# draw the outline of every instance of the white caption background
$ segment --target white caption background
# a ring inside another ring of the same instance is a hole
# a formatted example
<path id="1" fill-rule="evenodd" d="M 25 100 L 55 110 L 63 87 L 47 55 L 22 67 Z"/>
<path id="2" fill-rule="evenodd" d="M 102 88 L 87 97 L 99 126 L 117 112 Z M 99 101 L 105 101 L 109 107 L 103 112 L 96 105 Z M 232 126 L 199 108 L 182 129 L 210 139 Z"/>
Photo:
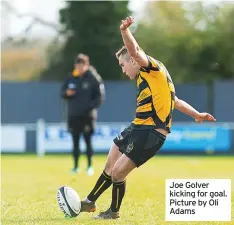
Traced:
<path id="1" fill-rule="evenodd" d="M 166 179 L 166 204 L 165 211 L 166 209 L 165 220 L 168 221 L 231 221 L 231 179 Z"/>

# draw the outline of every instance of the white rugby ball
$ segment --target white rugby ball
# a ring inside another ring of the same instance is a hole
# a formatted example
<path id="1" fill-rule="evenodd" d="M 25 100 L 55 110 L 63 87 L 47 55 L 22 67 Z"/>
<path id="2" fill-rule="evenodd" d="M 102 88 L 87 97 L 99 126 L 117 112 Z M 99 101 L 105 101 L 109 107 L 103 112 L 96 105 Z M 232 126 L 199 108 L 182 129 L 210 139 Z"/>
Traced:
<path id="1" fill-rule="evenodd" d="M 65 215 L 65 216 L 74 217 L 78 216 L 80 212 L 81 208 L 81 201 L 79 196 L 75 190 L 70 187 L 65 186 L 61 186 L 63 187 L 60 187 L 57 193 L 57 200 L 59 207 Z"/>

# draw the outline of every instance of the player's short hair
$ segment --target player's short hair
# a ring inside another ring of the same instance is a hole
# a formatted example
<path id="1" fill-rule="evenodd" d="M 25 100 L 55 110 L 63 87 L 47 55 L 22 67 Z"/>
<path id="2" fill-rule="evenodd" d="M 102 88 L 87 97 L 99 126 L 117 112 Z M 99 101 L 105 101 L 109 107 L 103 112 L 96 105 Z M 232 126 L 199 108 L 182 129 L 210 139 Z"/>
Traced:
<path id="1" fill-rule="evenodd" d="M 128 51 L 126 47 L 127 46 L 123 46 L 122 48 L 117 51 L 116 56 L 118 60 L 120 57 L 121 56 L 125 56 L 128 61 L 130 58 Z"/>
<path id="2" fill-rule="evenodd" d="M 76 58 L 75 60 L 75 64 L 89 64 L 89 57 L 86 55 L 82 53 L 79 53 Z"/>

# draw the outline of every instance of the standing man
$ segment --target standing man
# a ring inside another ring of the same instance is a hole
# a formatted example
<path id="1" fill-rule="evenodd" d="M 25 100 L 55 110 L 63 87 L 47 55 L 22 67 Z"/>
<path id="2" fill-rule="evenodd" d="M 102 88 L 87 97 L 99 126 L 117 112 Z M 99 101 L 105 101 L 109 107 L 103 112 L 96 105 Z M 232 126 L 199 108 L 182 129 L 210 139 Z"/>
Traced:
<path id="1" fill-rule="evenodd" d="M 90 65 L 89 58 L 87 55 L 82 54 L 78 54 L 74 64 L 74 69 L 72 74 L 68 76 L 62 86 L 62 97 L 67 100 L 68 106 L 68 126 L 69 130 L 72 135 L 73 147 L 73 152 L 74 166 L 72 170 L 73 173 L 77 173 L 80 172 L 78 163 L 80 154 L 80 137 L 82 133 L 86 144 L 86 152 L 88 161 L 87 172 L 88 175 L 93 175 L 94 171 L 92 167 L 92 161 L 93 149 L 92 145 L 91 138 L 94 132 L 94 128 L 95 122 L 97 118 L 97 110 L 104 101 L 104 85 L 102 80 L 100 76 L 97 72 L 95 68 Z"/>

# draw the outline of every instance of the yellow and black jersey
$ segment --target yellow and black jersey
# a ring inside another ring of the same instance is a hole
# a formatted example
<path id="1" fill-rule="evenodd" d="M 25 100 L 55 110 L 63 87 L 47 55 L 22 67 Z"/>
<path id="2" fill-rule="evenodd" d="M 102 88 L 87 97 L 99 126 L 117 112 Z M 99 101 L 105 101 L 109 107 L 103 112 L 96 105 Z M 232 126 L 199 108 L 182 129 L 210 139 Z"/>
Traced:
<path id="1" fill-rule="evenodd" d="M 160 62 L 149 56 L 147 56 L 149 63 L 148 67 L 141 67 L 139 73 L 137 77 L 137 86 L 138 90 L 137 97 L 137 102 L 136 117 L 132 123 L 134 127 L 141 129 L 162 128 L 170 132 L 171 125 L 172 119 L 172 113 L 174 108 L 175 98 L 175 89 L 171 78 L 165 66 Z"/>

